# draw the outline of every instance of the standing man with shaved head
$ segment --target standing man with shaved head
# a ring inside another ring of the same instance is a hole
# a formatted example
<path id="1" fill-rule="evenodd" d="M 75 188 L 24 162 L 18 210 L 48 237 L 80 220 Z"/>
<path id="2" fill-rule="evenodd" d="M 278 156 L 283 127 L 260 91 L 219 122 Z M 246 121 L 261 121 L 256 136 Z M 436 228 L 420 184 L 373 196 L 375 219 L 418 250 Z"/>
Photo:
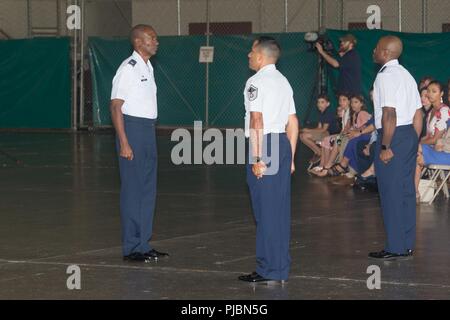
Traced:
<path id="1" fill-rule="evenodd" d="M 123 257 L 126 261 L 144 262 L 152 259 L 154 260 L 168 255 L 151 248 L 149 242 L 151 238 L 156 197 L 157 151 L 156 146 L 155 125 L 157 117 L 157 90 L 150 58 L 156 54 L 159 45 L 156 33 L 152 27 L 147 25 L 137 25 L 131 30 L 130 39 L 134 52 L 129 58 L 125 59 L 118 69 L 113 81 L 110 110 L 112 121 L 116 131 L 116 145 L 119 158 L 119 166 L 121 182 L 120 199 L 120 206 L 122 227 Z"/>
<path id="2" fill-rule="evenodd" d="M 370 253 L 369 257 L 373 259 L 384 260 L 403 259 L 412 257 L 415 245 L 416 229 L 416 211 L 414 177 L 419 138 L 422 128 L 421 100 L 415 80 L 407 70 L 399 64 L 398 58 L 402 55 L 403 47 L 402 41 L 396 36 L 387 36 L 380 39 L 374 51 L 374 62 L 382 66 L 376 78 L 374 85 L 374 94 L 375 122 L 379 136 L 376 148 L 375 165 L 381 202 L 385 231 L 387 236 L 384 250 Z"/>
<path id="3" fill-rule="evenodd" d="M 294 160 L 298 134 L 298 123 L 292 89 L 287 79 L 277 70 L 275 65 L 280 55 L 280 47 L 276 40 L 270 37 L 261 36 L 254 41 L 249 56 L 249 67 L 257 73 L 247 81 L 244 93 L 244 98 L 246 114 L 245 119 L 245 134 L 249 141 L 249 151 L 251 160 L 247 167 L 247 181 L 249 188 L 253 211 L 256 223 L 256 272 L 240 276 L 239 280 L 248 282 L 281 281 L 287 280 L 290 268 L 290 256 L 289 252 L 291 212 L 290 207 L 291 174 L 295 171 Z"/>

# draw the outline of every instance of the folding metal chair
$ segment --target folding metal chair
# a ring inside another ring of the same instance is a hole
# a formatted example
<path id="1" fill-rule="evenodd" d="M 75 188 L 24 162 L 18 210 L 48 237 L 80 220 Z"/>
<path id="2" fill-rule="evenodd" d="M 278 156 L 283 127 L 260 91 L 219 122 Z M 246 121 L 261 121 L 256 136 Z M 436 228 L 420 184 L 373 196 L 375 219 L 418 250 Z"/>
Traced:
<path id="1" fill-rule="evenodd" d="M 436 190 L 433 197 L 430 201 L 429 204 L 433 204 L 432 203 L 440 191 L 443 190 L 444 194 L 447 199 L 450 197 L 448 188 L 447 183 L 448 180 L 449 182 L 450 174 L 450 164 L 448 165 L 437 165 L 431 164 L 427 166 L 427 169 L 432 170 L 431 185 L 433 185 L 435 181 L 436 183 L 437 188 Z M 437 180 L 440 176 L 441 180 L 440 184 L 437 183 Z"/>
<path id="2" fill-rule="evenodd" d="M 442 189 L 446 198 L 450 198 L 447 182 L 450 181 L 450 163 L 444 165 L 430 164 L 424 167 L 422 171 L 421 177 L 429 170 L 432 172 L 431 177 L 431 181 L 430 186 L 436 186 L 435 192 L 432 198 L 427 204 L 432 204 L 432 203 Z M 441 178 L 441 184 L 436 183 L 438 178 Z M 450 119 L 447 123 L 447 128 L 450 128 Z"/>

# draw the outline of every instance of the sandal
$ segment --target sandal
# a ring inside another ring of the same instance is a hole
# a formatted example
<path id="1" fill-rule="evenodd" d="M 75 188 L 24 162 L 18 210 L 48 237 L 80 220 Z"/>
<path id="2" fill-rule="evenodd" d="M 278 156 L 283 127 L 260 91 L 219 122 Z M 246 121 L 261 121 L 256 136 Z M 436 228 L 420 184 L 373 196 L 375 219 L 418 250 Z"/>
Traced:
<path id="1" fill-rule="evenodd" d="M 335 164 L 332 168 L 334 167 L 335 171 L 337 171 L 342 175 L 349 173 L 349 167 L 343 167 L 340 163 L 336 163 L 338 164 Z M 343 170 L 342 171 L 335 169 L 338 167 L 339 167 Z"/>
<path id="2" fill-rule="evenodd" d="M 325 169 L 319 165 L 320 166 L 316 166 L 308 170 L 310 173 L 316 173 L 321 171 Z"/>
<path id="3" fill-rule="evenodd" d="M 326 169 L 326 174 L 324 175 L 318 175 L 324 177 L 326 176 L 329 177 L 335 177 L 340 176 L 344 174 L 348 173 L 349 170 L 348 167 L 345 168 L 339 163 L 335 164 L 331 167 L 332 168 Z M 342 170 L 338 170 L 338 167 L 342 168 L 340 169 Z"/>

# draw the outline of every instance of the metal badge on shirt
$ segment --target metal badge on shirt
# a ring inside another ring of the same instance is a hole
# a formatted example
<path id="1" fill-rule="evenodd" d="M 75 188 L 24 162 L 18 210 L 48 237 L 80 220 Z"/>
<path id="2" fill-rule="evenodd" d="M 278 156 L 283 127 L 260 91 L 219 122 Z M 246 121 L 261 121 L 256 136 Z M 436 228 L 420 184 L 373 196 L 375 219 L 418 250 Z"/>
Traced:
<path id="1" fill-rule="evenodd" d="M 253 85 L 251 85 L 247 91 L 247 93 L 249 101 L 253 101 L 257 98 L 258 94 L 258 88 Z"/>

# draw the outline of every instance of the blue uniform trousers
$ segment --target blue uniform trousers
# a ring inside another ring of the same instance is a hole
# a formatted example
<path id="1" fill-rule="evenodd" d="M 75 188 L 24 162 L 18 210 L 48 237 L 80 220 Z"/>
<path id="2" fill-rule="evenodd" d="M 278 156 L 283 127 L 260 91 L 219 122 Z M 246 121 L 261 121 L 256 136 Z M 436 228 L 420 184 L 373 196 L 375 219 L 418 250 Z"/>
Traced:
<path id="1" fill-rule="evenodd" d="M 249 187 L 253 211 L 256 223 L 256 257 L 257 265 L 256 272 L 265 278 L 276 280 L 287 280 L 290 268 L 290 264 L 291 260 L 289 252 L 291 215 L 291 199 L 290 195 L 291 187 L 291 164 L 292 156 L 290 143 L 285 134 L 270 134 L 264 136 L 264 140 L 267 141 L 267 154 L 272 157 L 271 153 L 272 145 L 270 136 L 279 144 L 279 167 L 278 172 L 274 175 L 266 175 L 261 179 L 258 180 L 252 173 L 252 164 L 247 164 L 247 182 Z"/>
<path id="2" fill-rule="evenodd" d="M 122 233 L 123 255 L 125 256 L 135 252 L 145 253 L 152 249 L 149 244 L 152 233 L 153 219 L 155 207 L 156 195 L 157 169 L 157 153 L 155 131 L 155 125 L 156 119 L 147 119 L 124 115 L 124 123 L 126 135 L 133 152 L 134 156 L 133 160 L 128 160 L 119 156 L 119 164 L 121 184 L 120 195 L 120 204 Z M 116 139 L 116 147 L 119 155 L 120 146 L 118 139 Z"/>
<path id="3" fill-rule="evenodd" d="M 376 147 L 375 160 L 374 160 L 380 197 L 385 230 L 387 235 L 385 251 L 398 254 L 405 254 L 408 249 L 414 249 L 415 245 L 416 229 L 416 219 L 415 186 L 414 181 L 418 144 L 418 137 L 412 125 L 397 127 L 390 146 L 394 154 L 394 156 L 388 164 L 384 164 L 379 157 L 381 150 L 382 138 L 382 130 L 378 130 L 380 135 Z"/>

